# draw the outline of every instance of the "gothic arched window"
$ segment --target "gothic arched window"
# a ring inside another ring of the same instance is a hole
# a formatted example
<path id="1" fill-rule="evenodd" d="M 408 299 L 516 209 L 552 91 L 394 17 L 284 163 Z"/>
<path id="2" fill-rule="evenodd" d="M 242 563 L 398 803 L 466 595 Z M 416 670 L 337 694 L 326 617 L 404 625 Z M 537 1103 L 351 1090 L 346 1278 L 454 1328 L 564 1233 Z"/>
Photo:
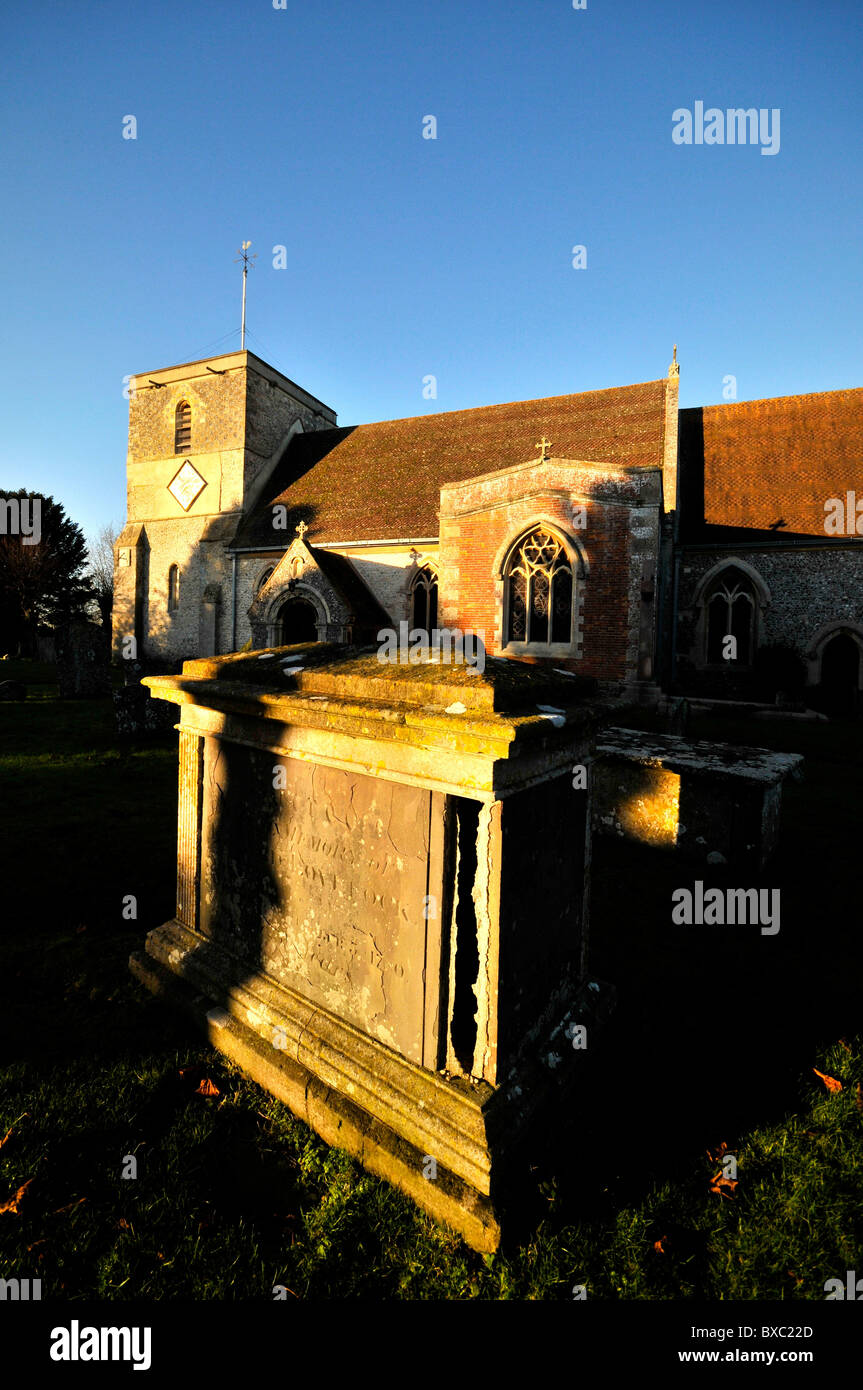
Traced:
<path id="1" fill-rule="evenodd" d="M 274 567 L 270 566 L 269 568 L 265 569 L 259 578 L 256 585 L 256 595 L 260 593 L 274 572 Z"/>
<path id="2" fill-rule="evenodd" d="M 169 567 L 168 576 L 168 611 L 173 612 L 177 610 L 179 606 L 179 570 L 177 565 L 174 564 Z"/>
<path id="3" fill-rule="evenodd" d="M 410 629 L 418 629 L 429 634 L 437 627 L 438 585 L 437 577 L 430 566 L 425 566 L 416 573 L 412 582 L 410 596 Z"/>
<path id="4" fill-rule="evenodd" d="M 190 452 L 191 446 L 191 422 L 192 414 L 190 405 L 186 401 L 182 401 L 176 406 L 175 419 L 175 444 L 174 449 L 175 455 Z"/>
<path id="5" fill-rule="evenodd" d="M 547 529 L 538 527 L 521 540 L 512 551 L 505 572 L 506 643 L 539 645 L 570 644 L 572 640 L 574 587 L 571 563 L 562 543 Z"/>
<path id="6" fill-rule="evenodd" d="M 753 660 L 755 641 L 756 597 L 753 582 L 740 570 L 730 565 L 712 582 L 706 597 L 706 655 L 708 664 L 734 664 L 738 666 L 750 666 Z M 727 637 L 735 638 L 734 644 L 726 644 Z"/>

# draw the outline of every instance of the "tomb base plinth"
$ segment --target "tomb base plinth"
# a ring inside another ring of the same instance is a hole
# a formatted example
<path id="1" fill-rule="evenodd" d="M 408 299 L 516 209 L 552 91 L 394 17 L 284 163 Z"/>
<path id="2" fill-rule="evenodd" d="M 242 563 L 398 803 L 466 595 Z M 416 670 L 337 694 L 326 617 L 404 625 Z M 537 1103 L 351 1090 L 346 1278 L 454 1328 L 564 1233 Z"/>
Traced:
<path id="1" fill-rule="evenodd" d="M 533 1065 L 525 1065 L 505 1088 L 432 1073 L 411 1063 L 326 1011 L 310 1008 L 305 1000 L 273 985 L 264 975 L 232 985 L 230 963 L 195 963 L 208 944 L 174 921 L 149 934 L 145 951 L 131 956 L 130 970 L 143 985 L 190 1019 L 216 1050 L 293 1111 L 325 1141 L 350 1153 L 368 1170 L 409 1195 L 428 1215 L 458 1231 L 472 1248 L 491 1253 L 499 1247 L 507 1215 L 523 1194 L 525 1157 L 542 1149 L 543 1135 L 554 1130 L 556 1112 L 573 1100 L 584 1055 L 573 1051 L 567 1031 L 573 1023 L 587 1024 L 593 1038 L 613 1005 L 612 987 L 593 981 L 578 993 L 570 1010 L 540 1043 Z"/>

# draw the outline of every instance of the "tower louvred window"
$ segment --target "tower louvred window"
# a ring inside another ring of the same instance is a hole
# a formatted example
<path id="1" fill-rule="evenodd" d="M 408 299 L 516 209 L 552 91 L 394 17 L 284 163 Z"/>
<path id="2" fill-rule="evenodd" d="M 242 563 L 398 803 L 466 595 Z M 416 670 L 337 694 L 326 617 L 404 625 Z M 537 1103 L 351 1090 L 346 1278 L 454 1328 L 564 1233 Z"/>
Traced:
<path id="1" fill-rule="evenodd" d="M 175 414 L 175 454 L 188 453 L 191 448 L 191 428 L 192 414 L 190 405 L 182 400 L 177 406 Z"/>

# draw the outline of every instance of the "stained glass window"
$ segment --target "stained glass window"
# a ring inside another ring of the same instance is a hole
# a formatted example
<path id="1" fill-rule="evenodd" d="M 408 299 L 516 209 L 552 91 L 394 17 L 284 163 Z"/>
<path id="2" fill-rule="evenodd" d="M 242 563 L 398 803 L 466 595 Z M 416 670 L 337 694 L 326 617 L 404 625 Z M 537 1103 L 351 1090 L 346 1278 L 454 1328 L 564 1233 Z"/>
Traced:
<path id="1" fill-rule="evenodd" d="M 507 642 L 548 645 L 554 643 L 569 644 L 572 632 L 573 578 L 569 559 L 560 541 L 544 528 L 537 528 L 521 541 L 512 554 L 507 569 Z"/>

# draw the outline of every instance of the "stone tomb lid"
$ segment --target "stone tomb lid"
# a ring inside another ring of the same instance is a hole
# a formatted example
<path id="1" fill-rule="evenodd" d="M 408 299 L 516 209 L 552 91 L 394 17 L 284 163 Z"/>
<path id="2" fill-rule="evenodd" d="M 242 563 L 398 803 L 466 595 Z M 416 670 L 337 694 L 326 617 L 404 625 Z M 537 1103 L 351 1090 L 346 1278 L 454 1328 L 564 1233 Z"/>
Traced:
<path id="1" fill-rule="evenodd" d="M 431 656 L 415 664 L 379 660 L 376 647 L 359 648 L 320 643 L 303 644 L 185 661 L 181 677 L 152 678 L 146 682 L 159 690 L 179 682 L 224 682 L 261 691 L 313 695 L 445 710 L 455 703 L 464 703 L 466 711 L 532 714 L 543 704 L 553 708 L 596 707 L 596 681 L 580 676 L 507 658 L 485 657 L 484 670 Z"/>
<path id="2" fill-rule="evenodd" d="M 789 775 L 797 778 L 802 776 L 803 755 L 779 752 L 756 747 L 739 747 L 719 742 L 692 740 L 672 735 L 655 734 L 622 727 L 608 726 L 598 735 L 596 749 L 598 757 L 637 763 L 706 778 L 729 777 L 752 783 L 772 784 L 783 780 Z"/>
<path id="3" fill-rule="evenodd" d="M 474 673 L 463 665 L 433 661 L 414 665 L 378 661 L 377 650 L 306 644 L 185 662 L 182 676 L 150 676 L 143 681 L 155 697 L 181 705 L 183 727 L 219 728 L 222 735 L 322 756 L 360 765 L 375 776 L 391 775 L 463 794 L 508 795 L 526 785 L 560 775 L 576 757 L 583 762 L 597 726 L 621 706 L 594 698 L 591 683 L 550 669 L 486 657 L 484 670 Z M 216 713 L 217 720 L 198 716 L 193 706 Z"/>

